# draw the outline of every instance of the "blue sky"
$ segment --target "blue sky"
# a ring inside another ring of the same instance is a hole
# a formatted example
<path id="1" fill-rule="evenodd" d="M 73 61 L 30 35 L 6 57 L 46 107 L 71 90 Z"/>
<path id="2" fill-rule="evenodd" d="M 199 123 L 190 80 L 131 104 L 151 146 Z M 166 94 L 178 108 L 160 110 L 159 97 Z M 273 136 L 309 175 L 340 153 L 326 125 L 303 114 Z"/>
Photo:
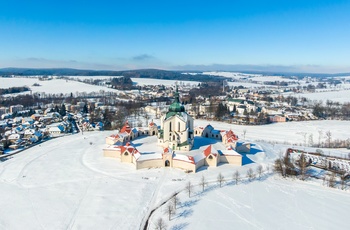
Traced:
<path id="1" fill-rule="evenodd" d="M 165 1 L 103 1 L 71 1 L 62 0 L 30 1 L 13 1 L 0 2 L 0 67 L 24 67 L 41 68 L 62 67 L 92 69 L 105 69 L 114 70 L 144 68 L 183 69 L 211 69 L 230 70 L 243 69 L 310 72 L 350 72 L 350 1 L 332 0 L 278 0 L 254 1 L 250 0 L 212 1 L 169 0 Z"/>

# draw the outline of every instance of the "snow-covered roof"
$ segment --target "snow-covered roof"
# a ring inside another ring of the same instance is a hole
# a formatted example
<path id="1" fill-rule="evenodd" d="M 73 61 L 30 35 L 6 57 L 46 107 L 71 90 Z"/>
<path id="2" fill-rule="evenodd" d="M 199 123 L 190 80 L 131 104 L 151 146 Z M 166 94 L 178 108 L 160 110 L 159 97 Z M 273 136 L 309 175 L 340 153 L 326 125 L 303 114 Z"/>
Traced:
<path id="1" fill-rule="evenodd" d="M 232 149 L 229 149 L 225 150 L 220 150 L 218 151 L 220 155 L 235 156 L 241 156 L 239 153 Z"/>
<path id="2" fill-rule="evenodd" d="M 190 163 L 195 163 L 195 159 L 191 156 L 179 154 L 175 154 L 175 157 L 174 155 L 173 160 L 177 160 L 184 161 Z"/>
<path id="3" fill-rule="evenodd" d="M 137 160 L 138 161 L 144 161 L 149 160 L 162 159 L 162 154 L 160 153 L 156 153 L 154 154 L 144 154 L 140 156 L 139 157 Z"/>
<path id="4" fill-rule="evenodd" d="M 56 126 L 51 126 L 53 127 L 49 127 L 48 131 L 49 129 L 49 132 L 61 132 L 61 129 L 60 128 Z"/>

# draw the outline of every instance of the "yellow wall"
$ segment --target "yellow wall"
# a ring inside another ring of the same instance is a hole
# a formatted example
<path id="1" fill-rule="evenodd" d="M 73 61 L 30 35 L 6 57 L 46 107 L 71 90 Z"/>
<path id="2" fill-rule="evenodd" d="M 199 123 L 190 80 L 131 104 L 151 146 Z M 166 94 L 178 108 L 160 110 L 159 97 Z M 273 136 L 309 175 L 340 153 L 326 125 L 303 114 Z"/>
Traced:
<path id="1" fill-rule="evenodd" d="M 218 164 L 217 157 L 213 156 L 215 155 L 209 154 L 211 155 L 207 155 L 209 156 L 205 158 L 205 165 L 212 167 L 217 167 L 217 162 Z M 210 156 L 212 156 L 212 159 L 209 159 Z"/>
<path id="2" fill-rule="evenodd" d="M 242 166 L 242 156 L 228 155 L 222 155 L 224 156 L 220 156 L 220 162 L 225 163 L 234 164 L 232 165 Z"/>
<path id="3" fill-rule="evenodd" d="M 173 166 L 174 168 L 178 168 L 186 170 L 192 170 L 192 172 L 196 172 L 196 165 L 189 162 L 174 159 L 173 162 Z"/>
<path id="4" fill-rule="evenodd" d="M 133 158 L 132 154 L 131 154 L 127 151 L 124 152 L 124 153 L 120 155 L 121 161 L 122 162 L 132 163 L 132 158 Z M 124 154 L 127 153 L 127 155 Z"/>
<path id="5" fill-rule="evenodd" d="M 103 152 L 104 157 L 107 157 L 120 158 L 120 150 L 114 150 L 104 149 Z"/>
<path id="6" fill-rule="evenodd" d="M 136 169 L 150 168 L 159 167 L 164 167 L 163 159 L 154 159 L 154 160 L 138 161 L 136 163 Z"/>

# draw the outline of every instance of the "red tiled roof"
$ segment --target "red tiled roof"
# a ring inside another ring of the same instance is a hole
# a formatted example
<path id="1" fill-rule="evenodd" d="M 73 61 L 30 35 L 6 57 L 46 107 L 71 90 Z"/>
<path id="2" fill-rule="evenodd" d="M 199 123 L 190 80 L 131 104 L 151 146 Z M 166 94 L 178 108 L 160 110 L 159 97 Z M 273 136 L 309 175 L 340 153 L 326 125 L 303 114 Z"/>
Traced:
<path id="1" fill-rule="evenodd" d="M 194 164 L 195 162 L 193 157 L 192 156 L 188 156 L 188 158 L 191 162 L 192 163 Z"/>
<path id="2" fill-rule="evenodd" d="M 131 130 L 131 128 L 128 123 L 128 121 L 126 121 L 124 126 L 123 127 L 120 131 L 121 133 L 125 132 L 129 134 L 130 134 Z"/>
<path id="3" fill-rule="evenodd" d="M 237 135 L 236 136 L 232 130 L 230 130 L 225 134 L 227 138 L 228 143 L 229 142 L 232 142 L 238 140 Z"/>
<path id="4" fill-rule="evenodd" d="M 211 154 L 211 145 L 210 145 L 203 151 L 205 152 L 203 152 L 206 157 Z"/>

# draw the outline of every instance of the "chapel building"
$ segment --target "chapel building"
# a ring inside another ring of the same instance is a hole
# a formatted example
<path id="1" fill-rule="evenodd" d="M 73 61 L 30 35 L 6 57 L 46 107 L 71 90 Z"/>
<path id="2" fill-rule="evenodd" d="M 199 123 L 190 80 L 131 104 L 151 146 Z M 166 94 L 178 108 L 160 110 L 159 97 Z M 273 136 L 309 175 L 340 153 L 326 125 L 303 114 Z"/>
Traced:
<path id="1" fill-rule="evenodd" d="M 165 148 L 171 147 L 173 150 L 190 151 L 193 146 L 194 142 L 194 135 L 193 130 L 194 120 L 185 110 L 184 106 L 180 103 L 179 94 L 177 86 L 176 85 L 175 101 L 171 104 L 167 113 L 161 117 L 161 128 L 158 133 L 158 145 L 159 145 Z"/>

